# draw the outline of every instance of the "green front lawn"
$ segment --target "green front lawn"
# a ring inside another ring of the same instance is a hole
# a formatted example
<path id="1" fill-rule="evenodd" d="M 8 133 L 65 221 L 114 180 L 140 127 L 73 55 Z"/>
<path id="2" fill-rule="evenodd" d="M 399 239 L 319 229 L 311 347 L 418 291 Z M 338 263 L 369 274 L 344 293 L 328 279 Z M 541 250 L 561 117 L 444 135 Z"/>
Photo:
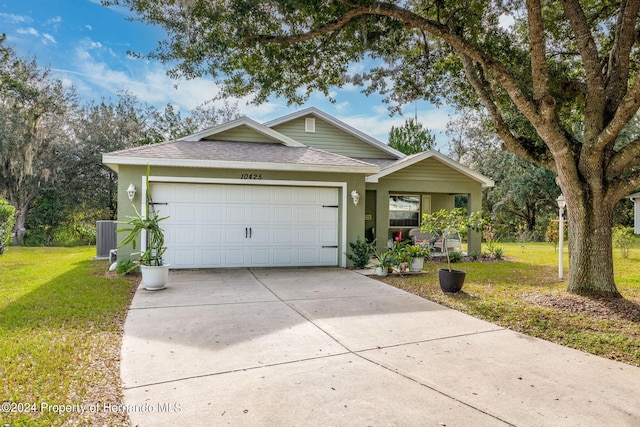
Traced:
<path id="1" fill-rule="evenodd" d="M 446 268 L 446 263 L 424 263 L 428 275 L 380 278 L 385 282 L 439 303 L 519 332 L 551 341 L 584 351 L 630 364 L 640 366 L 640 246 L 637 241 L 628 259 L 621 259 L 618 250 L 614 252 L 616 283 L 625 299 L 621 300 L 594 299 L 570 295 L 566 291 L 566 283 L 558 281 L 558 255 L 550 243 L 504 244 L 506 261 L 454 263 L 451 268 L 465 270 L 467 274 L 463 292 L 456 294 L 445 294 L 439 288 L 437 274 L 438 268 Z M 568 257 L 564 254 L 565 276 L 568 277 Z"/>
<path id="2" fill-rule="evenodd" d="M 5 424 L 22 426 L 61 425 L 128 425 L 126 415 L 102 410 L 102 404 L 122 404 L 119 371 L 119 361 L 123 321 L 138 281 L 138 277 L 122 278 L 107 272 L 107 262 L 93 262 L 94 248 L 12 248 L 0 258 L 0 369 L 2 378 L 0 403 L 9 402 L 8 410 L 18 411 L 1 413 L 0 418 Z M 386 282 L 435 301 L 514 330 L 631 364 L 640 366 L 640 249 L 637 244 L 626 261 L 616 254 L 616 280 L 625 300 L 605 301 L 567 295 L 564 284 L 557 281 L 557 255 L 550 244 L 538 243 L 521 246 L 517 244 L 504 244 L 507 261 L 459 263 L 454 268 L 467 270 L 467 279 L 462 293 L 456 295 L 442 294 L 437 283 L 437 270 L 443 264 L 427 263 L 425 276 L 389 277 Z M 59 413 L 62 405 L 78 405 L 64 409 L 71 412 Z M 78 413 L 81 406 L 85 408 L 85 414 Z"/>
<path id="3" fill-rule="evenodd" d="M 107 272 L 107 262 L 91 260 L 95 253 L 95 247 L 65 248 L 31 248 L 11 247 L 0 259 L 0 367 L 2 378 L 0 403 L 4 403 L 0 419 L 10 425 L 122 425 L 128 423 L 125 415 L 101 411 L 102 403 L 122 403 L 119 374 L 119 361 L 123 321 L 138 281 L 136 277 L 122 278 Z M 65 408 L 56 405 L 85 405 L 85 413 L 81 414 L 78 406 Z M 97 405 L 94 411 L 89 411 L 89 405 Z"/>

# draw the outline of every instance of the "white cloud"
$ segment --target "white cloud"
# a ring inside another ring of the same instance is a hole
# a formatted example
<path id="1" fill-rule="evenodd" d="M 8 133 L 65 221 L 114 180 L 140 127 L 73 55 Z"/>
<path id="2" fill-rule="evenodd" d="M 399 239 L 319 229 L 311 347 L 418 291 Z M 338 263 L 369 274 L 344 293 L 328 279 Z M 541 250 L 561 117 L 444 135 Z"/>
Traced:
<path id="1" fill-rule="evenodd" d="M 57 43 L 56 39 L 51 35 L 46 33 L 45 32 L 42 36 L 44 40 L 43 40 L 45 44 L 48 42 L 55 44 Z"/>
<path id="2" fill-rule="evenodd" d="M 8 21 L 12 23 L 26 23 L 33 22 L 31 18 L 27 16 L 11 14 L 4 13 L 0 13 L 0 19 L 1 17 L 4 21 Z"/>
<path id="3" fill-rule="evenodd" d="M 34 28 L 32 27 L 29 27 L 25 28 L 20 28 L 15 31 L 19 34 L 28 35 L 32 35 L 37 37 L 39 36 L 39 32 Z"/>

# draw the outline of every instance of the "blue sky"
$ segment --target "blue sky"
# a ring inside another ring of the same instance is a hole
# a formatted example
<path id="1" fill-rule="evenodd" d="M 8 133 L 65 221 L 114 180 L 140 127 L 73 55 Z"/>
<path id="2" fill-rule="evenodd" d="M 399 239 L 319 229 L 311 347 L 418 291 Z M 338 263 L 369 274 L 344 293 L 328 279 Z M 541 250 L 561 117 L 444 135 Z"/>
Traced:
<path id="1" fill-rule="evenodd" d="M 127 21 L 128 13 L 125 9 L 106 8 L 97 0 L 0 0 L 0 31 L 7 34 L 8 44 L 22 57 L 35 57 L 39 65 L 51 68 L 58 78 L 75 87 L 82 100 L 116 99 L 118 91 L 127 90 L 143 101 L 160 108 L 170 103 L 185 112 L 218 94 L 219 90 L 212 80 L 205 78 L 193 80 L 175 81 L 166 76 L 167 67 L 159 63 L 130 57 L 128 51 L 144 53 L 151 51 L 164 36 L 162 29 L 137 22 Z M 315 106 L 368 134 L 386 142 L 392 125 L 399 126 L 409 117 L 413 117 L 417 109 L 418 120 L 436 135 L 438 148 L 446 154 L 448 145 L 444 130 L 454 110 L 444 107 L 438 108 L 422 102 L 405 106 L 405 115 L 390 117 L 381 96 L 363 96 L 360 88 L 351 87 L 335 91 L 336 104 L 329 103 L 322 94 L 313 94 L 306 105 L 288 107 L 285 100 L 275 99 L 259 106 L 249 105 L 247 99 L 239 100 L 238 106 L 242 114 L 260 122 L 264 122 L 308 106 Z"/>

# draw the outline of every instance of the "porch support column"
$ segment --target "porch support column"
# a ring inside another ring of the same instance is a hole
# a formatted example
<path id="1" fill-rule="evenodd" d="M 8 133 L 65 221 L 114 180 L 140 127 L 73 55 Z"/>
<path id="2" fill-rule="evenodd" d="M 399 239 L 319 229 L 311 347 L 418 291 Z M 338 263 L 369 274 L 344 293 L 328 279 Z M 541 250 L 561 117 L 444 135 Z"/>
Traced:
<path id="1" fill-rule="evenodd" d="M 482 247 L 482 233 L 471 230 L 469 230 L 468 237 L 468 254 L 481 254 Z M 476 190 L 469 194 L 468 209 L 469 213 L 473 213 L 482 210 L 482 196 L 481 189 Z"/>
<path id="2" fill-rule="evenodd" d="M 389 232 L 389 190 L 377 188 L 376 212 L 375 231 L 376 244 L 377 250 L 383 252 L 387 250 L 387 244 Z"/>

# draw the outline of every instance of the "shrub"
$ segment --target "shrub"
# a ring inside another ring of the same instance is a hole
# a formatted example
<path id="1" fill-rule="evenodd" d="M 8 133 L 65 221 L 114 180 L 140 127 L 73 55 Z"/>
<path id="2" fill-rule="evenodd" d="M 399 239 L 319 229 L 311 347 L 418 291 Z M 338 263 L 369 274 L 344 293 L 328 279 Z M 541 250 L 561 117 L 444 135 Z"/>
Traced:
<path id="1" fill-rule="evenodd" d="M 11 236 L 15 223 L 15 215 L 16 211 L 14 207 L 5 200 L 0 198 L 0 255 L 2 255 L 9 244 L 11 240 Z"/>
<path id="2" fill-rule="evenodd" d="M 347 258 L 353 262 L 355 268 L 364 268 L 368 265 L 375 241 L 371 242 L 367 242 L 366 240 L 363 240 L 361 236 L 358 236 L 357 241 L 349 243 L 351 249 L 351 253 L 347 254 Z"/>
<path id="3" fill-rule="evenodd" d="M 450 262 L 452 263 L 456 263 L 460 261 L 461 261 L 463 256 L 461 252 L 457 251 L 450 251 L 449 254 Z"/>
<path id="4" fill-rule="evenodd" d="M 116 272 L 120 275 L 122 276 L 135 272 L 138 267 L 138 264 L 133 261 L 129 259 L 125 259 L 127 260 L 121 260 L 117 261 L 116 268 Z"/>
<path id="5" fill-rule="evenodd" d="M 504 249 L 501 245 L 500 247 L 496 247 L 493 252 L 493 254 L 497 260 L 501 260 L 503 258 L 504 254 Z"/>
<path id="6" fill-rule="evenodd" d="M 629 250 L 632 245 L 634 241 L 633 227 L 626 227 L 621 225 L 617 225 L 613 230 L 613 242 L 615 247 L 620 249 L 623 258 L 628 258 Z"/>

